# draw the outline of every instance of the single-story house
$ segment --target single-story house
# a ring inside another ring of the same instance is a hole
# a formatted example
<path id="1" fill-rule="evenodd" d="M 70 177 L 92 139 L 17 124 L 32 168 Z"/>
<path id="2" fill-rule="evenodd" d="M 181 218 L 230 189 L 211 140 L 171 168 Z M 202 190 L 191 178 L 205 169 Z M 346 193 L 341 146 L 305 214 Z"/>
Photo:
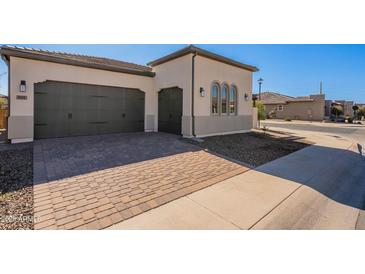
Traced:
<path id="1" fill-rule="evenodd" d="M 0 109 L 7 109 L 8 107 L 8 96 L 1 94 L 0 95 Z"/>
<path id="2" fill-rule="evenodd" d="M 266 115 L 272 118 L 285 119 L 317 121 L 321 121 L 324 119 L 325 109 L 325 94 L 319 94 L 300 97 L 295 97 L 289 96 L 274 92 L 263 92 L 261 95 L 261 101 L 264 103 Z"/>
<path id="3" fill-rule="evenodd" d="M 163 131 L 182 135 L 186 137 L 201 137 L 213 135 L 236 133 L 249 131 L 252 127 L 252 74 L 259 70 L 254 66 L 244 64 L 194 46 L 189 46 L 151 62 L 144 66 L 106 58 L 9 46 L 0 47 L 0 54 L 9 67 L 9 81 L 10 115 L 8 119 L 8 137 L 12 143 L 32 141 L 39 138 L 48 138 L 139 131 Z"/>
<path id="4" fill-rule="evenodd" d="M 353 117 L 354 115 L 352 107 L 354 106 L 354 102 L 353 101 L 339 100 L 331 101 L 333 100 L 325 100 L 326 109 L 325 112 L 325 116 L 330 117 L 331 115 L 331 111 L 332 105 L 336 105 L 340 107 L 342 109 L 343 113 L 344 117 L 345 116 Z"/>

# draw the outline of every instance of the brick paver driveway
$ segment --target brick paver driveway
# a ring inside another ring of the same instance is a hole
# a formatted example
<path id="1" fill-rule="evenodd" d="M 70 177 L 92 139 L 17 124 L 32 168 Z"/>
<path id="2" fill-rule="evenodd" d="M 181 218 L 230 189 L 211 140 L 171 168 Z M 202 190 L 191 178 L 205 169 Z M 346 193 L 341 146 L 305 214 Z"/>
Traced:
<path id="1" fill-rule="evenodd" d="M 153 208 L 248 170 L 248 168 L 209 153 L 183 141 L 177 136 L 160 133 L 136 133 L 134 134 L 121 134 L 40 140 L 35 142 L 34 149 L 34 199 L 35 229 L 102 229 Z"/>

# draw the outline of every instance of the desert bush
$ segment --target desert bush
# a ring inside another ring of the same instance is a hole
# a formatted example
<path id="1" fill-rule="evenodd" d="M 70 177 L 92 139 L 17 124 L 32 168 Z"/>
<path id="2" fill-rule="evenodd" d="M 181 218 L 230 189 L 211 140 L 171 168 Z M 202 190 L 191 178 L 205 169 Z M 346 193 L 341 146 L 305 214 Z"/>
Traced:
<path id="1" fill-rule="evenodd" d="M 258 110 L 258 119 L 261 120 L 265 120 L 266 118 L 266 116 L 265 107 L 262 101 L 256 101 L 256 106 Z"/>

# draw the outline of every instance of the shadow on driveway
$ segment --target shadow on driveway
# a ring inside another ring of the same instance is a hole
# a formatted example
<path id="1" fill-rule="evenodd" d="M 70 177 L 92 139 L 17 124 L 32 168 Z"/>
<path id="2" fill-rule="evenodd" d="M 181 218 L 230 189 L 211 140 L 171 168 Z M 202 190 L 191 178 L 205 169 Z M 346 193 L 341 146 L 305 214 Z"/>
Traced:
<path id="1" fill-rule="evenodd" d="M 202 150 L 193 145 L 180 141 L 181 137 L 174 135 L 162 133 L 123 133 L 121 134 L 114 134 L 91 136 L 73 137 L 37 140 L 34 143 L 34 183 L 36 184 L 65 178 L 124 165 L 182 153 Z"/>

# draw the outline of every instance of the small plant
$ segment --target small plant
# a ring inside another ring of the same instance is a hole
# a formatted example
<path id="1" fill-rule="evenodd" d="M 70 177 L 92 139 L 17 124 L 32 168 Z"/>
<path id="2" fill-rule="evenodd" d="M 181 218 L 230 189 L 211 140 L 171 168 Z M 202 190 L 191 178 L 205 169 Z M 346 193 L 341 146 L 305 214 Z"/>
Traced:
<path id="1" fill-rule="evenodd" d="M 289 118 L 285 118 L 285 121 L 291 122 L 292 120 Z"/>
<path id="2" fill-rule="evenodd" d="M 365 116 L 365 106 L 363 107 L 358 108 L 358 109 L 356 113 L 356 114 L 359 120 L 360 118 L 361 120 L 361 117 Z"/>
<path id="3" fill-rule="evenodd" d="M 265 120 L 266 116 L 265 107 L 262 101 L 256 101 L 256 105 L 258 112 L 258 119 L 261 120 Z"/>

